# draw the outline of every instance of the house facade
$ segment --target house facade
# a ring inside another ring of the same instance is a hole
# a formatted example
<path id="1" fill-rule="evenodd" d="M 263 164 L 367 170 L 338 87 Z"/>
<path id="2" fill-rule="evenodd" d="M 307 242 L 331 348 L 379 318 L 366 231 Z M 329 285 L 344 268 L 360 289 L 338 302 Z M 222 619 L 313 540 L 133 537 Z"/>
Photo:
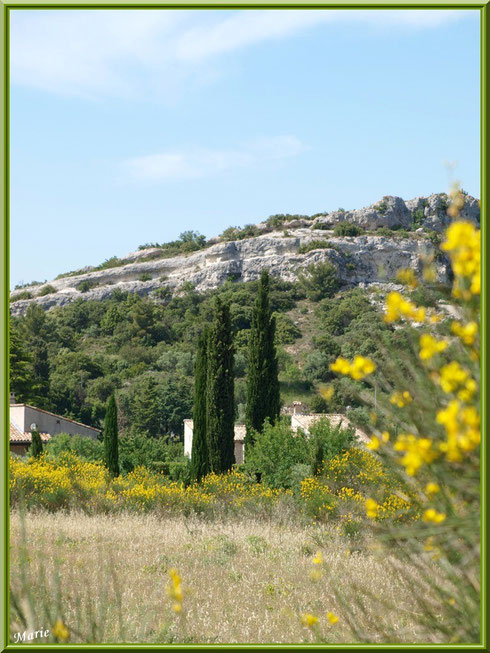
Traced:
<path id="1" fill-rule="evenodd" d="M 10 451 L 21 455 L 25 453 L 32 442 L 31 431 L 33 424 L 40 433 L 42 441 L 46 442 L 55 435 L 61 433 L 66 433 L 70 435 L 78 435 L 95 439 L 99 436 L 101 430 L 32 406 L 25 404 L 11 403 L 10 408 Z"/>
<path id="2" fill-rule="evenodd" d="M 296 433 L 300 430 L 308 436 L 310 435 L 309 428 L 313 424 L 321 419 L 326 418 L 334 428 L 339 425 L 345 428 L 349 427 L 353 427 L 358 440 L 362 443 L 367 443 L 370 439 L 363 431 L 353 425 L 345 415 L 339 414 L 303 414 L 293 413 L 291 416 L 291 429 Z M 235 462 L 238 464 L 244 463 L 245 443 L 244 443 L 246 431 L 245 425 L 235 425 L 235 434 L 234 438 L 235 448 Z M 186 419 L 184 422 L 184 454 L 191 459 L 193 434 L 193 419 Z"/>
<path id="3" fill-rule="evenodd" d="M 236 464 L 240 464 L 244 462 L 244 449 L 245 443 L 244 443 L 246 431 L 245 425 L 235 425 L 234 430 L 234 451 Z M 191 459 L 193 435 L 193 419 L 186 419 L 184 422 L 184 454 Z"/>
<path id="4" fill-rule="evenodd" d="M 345 428 L 349 427 L 353 427 L 356 435 L 359 441 L 365 443 L 369 442 L 370 438 L 360 429 L 354 426 L 346 416 L 342 414 L 295 414 L 291 415 L 291 427 L 294 432 L 296 432 L 300 429 L 307 435 L 311 435 L 309 430 L 312 425 L 322 419 L 327 419 L 332 427 L 341 426 Z"/>

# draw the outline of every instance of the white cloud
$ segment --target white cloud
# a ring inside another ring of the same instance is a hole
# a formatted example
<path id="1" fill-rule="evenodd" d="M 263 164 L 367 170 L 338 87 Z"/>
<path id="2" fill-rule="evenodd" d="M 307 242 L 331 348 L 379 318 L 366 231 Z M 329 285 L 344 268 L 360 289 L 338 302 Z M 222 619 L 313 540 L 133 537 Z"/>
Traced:
<path id="1" fill-rule="evenodd" d="M 284 38 L 324 23 L 360 23 L 383 30 L 396 28 L 415 29 L 435 28 L 460 19 L 471 12 L 454 10 L 257 10 L 235 11 L 125 10 L 83 10 L 17 11 L 11 11 L 11 78 L 14 83 L 40 88 L 53 93 L 91 97 L 133 97 L 150 93 L 169 94 L 186 81 L 214 77 L 209 61 L 220 61 L 218 56 L 266 41 Z"/>
<path id="2" fill-rule="evenodd" d="M 263 139 L 248 143 L 239 148 L 232 150 L 218 150 L 198 148 L 165 152 L 132 158 L 125 160 L 122 165 L 126 172 L 136 180 L 151 182 L 188 180 L 216 176 L 233 169 L 259 167 L 299 155 L 308 148 L 295 136 L 285 135 L 267 139 Z"/>

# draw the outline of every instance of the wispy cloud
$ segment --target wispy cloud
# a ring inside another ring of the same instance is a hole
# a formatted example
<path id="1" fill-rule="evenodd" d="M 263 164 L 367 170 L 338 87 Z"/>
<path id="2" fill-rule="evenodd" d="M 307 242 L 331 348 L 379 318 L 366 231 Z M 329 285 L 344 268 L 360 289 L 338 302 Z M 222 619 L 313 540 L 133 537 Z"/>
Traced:
<path id="1" fill-rule="evenodd" d="M 175 150 L 126 159 L 122 164 L 123 169 L 135 180 L 150 182 L 175 181 L 212 177 L 236 169 L 263 167 L 282 160 L 296 156 L 308 149 L 299 139 L 291 135 L 285 135 L 267 139 L 263 139 L 248 143 L 236 149 L 222 150 L 195 148 L 184 150 Z"/>
<path id="2" fill-rule="evenodd" d="M 97 98 L 110 97 L 132 97 L 153 92 L 164 96 L 184 82 L 213 76 L 209 70 L 210 63 L 217 64 L 221 55 L 267 41 L 288 37 L 324 23 L 361 23 L 379 29 L 433 29 L 462 18 L 470 12 L 457 10 L 276 10 L 222 11 L 117 10 L 97 11 L 85 10 L 13 11 L 11 15 L 11 78 L 14 83 L 40 88 L 53 93 Z"/>

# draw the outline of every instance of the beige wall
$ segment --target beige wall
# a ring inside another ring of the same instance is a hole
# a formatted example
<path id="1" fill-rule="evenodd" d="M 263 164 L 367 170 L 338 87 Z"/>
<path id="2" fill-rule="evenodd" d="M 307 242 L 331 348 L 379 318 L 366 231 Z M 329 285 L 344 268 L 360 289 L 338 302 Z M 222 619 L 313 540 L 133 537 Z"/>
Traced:
<path id="1" fill-rule="evenodd" d="M 29 432 L 31 424 L 35 423 L 40 433 L 48 433 L 53 436 L 59 433 L 67 433 L 71 435 L 79 435 L 96 439 L 98 434 L 97 430 L 86 426 L 77 424 L 69 420 L 63 418 L 26 405 L 10 405 L 10 420 L 23 432 Z"/>
<path id="2" fill-rule="evenodd" d="M 193 430 L 192 424 L 188 421 L 184 419 L 184 455 L 191 457 L 192 448 Z"/>
<path id="3" fill-rule="evenodd" d="M 235 441 L 234 445 L 235 463 L 238 464 L 242 464 L 244 461 L 244 442 L 240 441 Z"/>

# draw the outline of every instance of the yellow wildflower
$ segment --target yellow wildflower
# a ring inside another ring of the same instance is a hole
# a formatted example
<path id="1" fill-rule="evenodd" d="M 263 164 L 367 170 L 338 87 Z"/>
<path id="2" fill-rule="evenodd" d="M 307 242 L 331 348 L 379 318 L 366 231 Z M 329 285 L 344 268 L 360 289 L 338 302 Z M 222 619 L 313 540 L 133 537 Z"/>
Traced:
<path id="1" fill-rule="evenodd" d="M 337 372 L 346 375 L 350 375 L 350 364 L 348 360 L 343 357 L 338 357 L 335 362 L 330 365 L 330 369 L 335 372 Z"/>
<path id="2" fill-rule="evenodd" d="M 446 518 L 445 513 L 441 513 L 437 512 L 434 508 L 430 508 L 425 511 L 423 515 L 423 521 L 434 523 L 439 523 L 443 522 Z"/>
<path id="3" fill-rule="evenodd" d="M 452 332 L 456 335 L 462 340 L 464 344 L 471 346 L 475 343 L 475 340 L 478 334 L 478 325 L 475 321 L 471 321 L 464 325 L 456 320 L 451 323 L 451 328 Z"/>
<path id="4" fill-rule="evenodd" d="M 326 617 L 330 624 L 332 625 L 336 624 L 339 620 L 339 616 L 338 618 L 334 613 L 330 612 L 327 612 Z"/>
<path id="5" fill-rule="evenodd" d="M 318 551 L 314 557 L 313 558 L 312 562 L 316 565 L 322 564 L 323 560 L 321 551 Z"/>
<path id="6" fill-rule="evenodd" d="M 334 389 L 333 385 L 325 385 L 327 386 L 322 386 L 319 391 L 322 397 L 328 401 L 332 398 L 334 393 Z"/>
<path id="7" fill-rule="evenodd" d="M 400 293 L 393 291 L 388 294 L 386 301 L 386 307 L 384 319 L 387 323 L 396 321 L 403 317 L 418 322 L 425 322 L 426 314 L 425 308 L 417 306 L 408 300 L 405 299 Z"/>
<path id="8" fill-rule="evenodd" d="M 422 334 L 419 339 L 420 349 L 419 355 L 422 360 L 427 360 L 431 359 L 434 355 L 443 351 L 447 348 L 447 342 L 443 341 L 439 341 L 429 334 Z"/>
<path id="9" fill-rule="evenodd" d="M 398 270 L 396 276 L 397 280 L 413 289 L 418 286 L 418 280 L 413 270 L 409 268 L 405 268 Z"/>
<path id="10" fill-rule="evenodd" d="M 481 288 L 481 260 L 480 231 L 472 223 L 465 221 L 456 221 L 449 226 L 446 232 L 446 239 L 441 246 L 443 250 L 449 252 L 455 277 L 453 288 L 453 296 L 469 299 L 471 295 L 480 294 Z"/>
<path id="11" fill-rule="evenodd" d="M 400 462 L 405 468 L 406 473 L 411 476 L 416 475 L 421 466 L 425 463 L 430 463 L 437 457 L 437 453 L 432 450 L 432 442 L 427 438 L 418 438 L 412 434 L 400 434 L 394 446 L 395 451 L 400 451 L 405 453 Z"/>
<path id="12" fill-rule="evenodd" d="M 301 622 L 303 625 L 311 628 L 312 627 L 318 622 L 318 618 L 315 616 L 309 613 L 303 613 L 300 618 L 301 618 Z"/>
<path id="13" fill-rule="evenodd" d="M 391 396 L 390 401 L 391 403 L 396 405 L 399 407 L 403 407 L 409 403 L 413 401 L 413 400 L 409 391 L 405 391 L 401 392 L 396 392 Z"/>
<path id="14" fill-rule="evenodd" d="M 436 494 L 440 491 L 440 487 L 437 483 L 431 482 L 429 482 L 426 486 L 426 493 L 430 495 Z"/>
<path id="15" fill-rule="evenodd" d="M 381 436 L 383 442 L 387 443 L 390 439 L 390 435 L 389 432 L 385 431 L 384 431 Z"/>
<path id="16" fill-rule="evenodd" d="M 335 362 L 330 365 L 330 369 L 335 372 L 338 372 L 342 374 L 351 376 L 354 380 L 359 380 L 375 371 L 376 366 L 372 360 L 356 354 L 352 363 L 342 357 L 338 357 Z"/>
<path id="17" fill-rule="evenodd" d="M 373 451 L 379 449 L 381 443 L 379 438 L 377 436 L 373 436 L 370 440 L 366 445 L 367 448 Z"/>
<path id="18" fill-rule="evenodd" d="M 52 630 L 52 634 L 58 641 L 65 642 L 69 639 L 69 631 L 66 626 L 61 619 L 58 619 L 55 624 Z"/>
<path id="19" fill-rule="evenodd" d="M 368 358 L 356 355 L 351 366 L 351 370 L 350 374 L 352 378 L 357 380 L 361 379 L 375 371 L 376 367 L 373 361 Z"/>
<path id="20" fill-rule="evenodd" d="M 469 372 L 460 366 L 460 365 L 457 361 L 453 361 L 442 367 L 440 371 L 439 383 L 444 392 L 448 393 L 452 393 L 460 386 L 464 386 L 469 377 Z"/>
<path id="21" fill-rule="evenodd" d="M 378 505 L 376 501 L 370 498 L 369 498 L 365 500 L 366 513 L 367 517 L 371 519 L 373 519 L 377 518 L 380 506 Z"/>

